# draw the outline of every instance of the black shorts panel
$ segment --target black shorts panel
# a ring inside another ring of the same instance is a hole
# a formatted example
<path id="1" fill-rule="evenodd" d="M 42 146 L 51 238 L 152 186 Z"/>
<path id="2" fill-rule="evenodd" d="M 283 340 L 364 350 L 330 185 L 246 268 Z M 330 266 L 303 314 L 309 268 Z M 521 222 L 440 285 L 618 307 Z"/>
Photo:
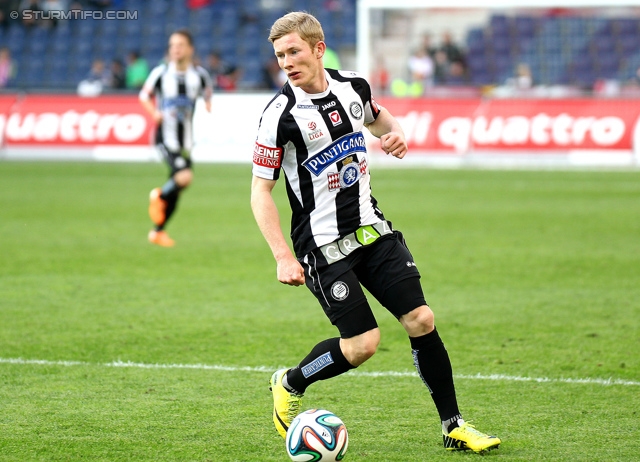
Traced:
<path id="1" fill-rule="evenodd" d="M 300 260 L 305 272 L 305 282 L 309 290 L 315 295 L 330 321 L 335 324 L 336 320 L 356 306 L 367 303 L 366 297 L 357 276 L 350 268 L 352 262 L 347 258 L 329 266 L 321 253 L 312 252 Z"/>
<path id="2" fill-rule="evenodd" d="M 365 300 L 365 302 L 352 308 L 341 316 L 333 323 L 339 330 L 341 338 L 345 339 L 355 337 L 378 327 L 377 322 L 369 304 Z"/>
<path id="3" fill-rule="evenodd" d="M 388 288 L 378 300 L 389 311 L 398 319 L 404 315 L 423 305 L 427 305 L 418 276 L 399 281 L 394 285 Z"/>
<path id="4" fill-rule="evenodd" d="M 186 156 L 181 153 L 169 151 L 164 144 L 158 144 L 157 146 L 170 170 L 169 177 L 171 177 L 177 172 L 186 169 L 192 169 L 192 162 L 190 156 Z"/>
<path id="5" fill-rule="evenodd" d="M 393 234 L 382 237 L 372 244 L 358 249 L 344 259 L 329 264 L 320 251 L 313 251 L 304 257 L 299 259 L 305 271 L 306 285 L 319 301 L 327 316 L 333 324 L 341 317 L 355 307 L 367 302 L 362 286 L 366 288 L 376 299 L 396 317 L 400 317 L 420 305 L 411 306 L 415 300 L 424 300 L 419 282 L 420 275 L 400 232 L 394 230 Z M 406 297 L 385 297 L 386 292 L 394 293 L 392 288 L 400 282 L 408 279 L 418 281 L 402 287 L 412 289 Z"/>

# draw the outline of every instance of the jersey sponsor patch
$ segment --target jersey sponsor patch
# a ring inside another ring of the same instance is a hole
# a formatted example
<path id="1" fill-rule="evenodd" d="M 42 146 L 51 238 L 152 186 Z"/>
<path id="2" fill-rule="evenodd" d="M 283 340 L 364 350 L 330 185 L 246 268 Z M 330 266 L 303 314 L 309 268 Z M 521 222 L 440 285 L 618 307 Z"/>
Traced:
<path id="1" fill-rule="evenodd" d="M 352 154 L 360 152 L 366 152 L 366 140 L 361 132 L 346 134 L 337 140 L 325 149 L 305 160 L 302 164 L 308 170 L 317 177 L 330 166 Z"/>
<path id="2" fill-rule="evenodd" d="M 283 148 L 279 147 L 270 147 L 262 145 L 256 142 L 255 144 L 253 156 L 253 163 L 259 166 L 273 168 L 281 168 L 281 163 L 283 151 Z"/>
<path id="3" fill-rule="evenodd" d="M 337 110 L 330 113 L 329 114 L 330 119 L 334 127 L 335 126 L 342 124 L 341 116 L 340 115 L 338 111 Z"/>
<path id="4" fill-rule="evenodd" d="M 309 363 L 301 368 L 301 371 L 304 377 L 307 378 L 323 369 L 328 366 L 334 363 L 333 359 L 330 352 L 326 352 Z"/>

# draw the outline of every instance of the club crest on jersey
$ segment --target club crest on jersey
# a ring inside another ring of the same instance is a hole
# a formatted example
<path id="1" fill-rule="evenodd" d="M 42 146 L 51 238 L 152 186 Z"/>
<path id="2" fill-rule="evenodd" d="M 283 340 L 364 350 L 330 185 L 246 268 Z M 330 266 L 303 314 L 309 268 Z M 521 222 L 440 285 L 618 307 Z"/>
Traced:
<path id="1" fill-rule="evenodd" d="M 366 142 L 362 132 L 358 132 L 345 135 L 332 143 L 332 144 L 323 150 L 305 160 L 302 164 L 307 170 L 317 177 L 330 166 L 350 155 L 360 152 L 366 152 Z"/>
<path id="2" fill-rule="evenodd" d="M 262 145 L 256 142 L 255 144 L 253 156 L 253 162 L 255 165 L 272 168 L 280 168 L 283 151 L 282 147 L 270 147 Z"/>
<path id="3" fill-rule="evenodd" d="M 352 102 L 349 107 L 350 112 L 353 117 L 357 120 L 359 120 L 362 118 L 363 112 L 362 106 L 357 102 Z"/>
<path id="4" fill-rule="evenodd" d="M 323 136 L 323 133 L 319 127 L 318 129 L 316 122 L 312 121 L 308 122 L 308 127 L 310 131 L 308 134 L 309 140 L 312 141 L 319 138 Z"/>
<path id="5" fill-rule="evenodd" d="M 366 174 L 366 158 L 358 163 L 356 158 L 355 162 L 352 156 L 348 156 L 342 161 L 338 162 L 338 167 L 339 171 L 336 173 L 328 173 L 327 175 L 329 192 L 347 188 L 355 184 L 360 178 Z"/>
<path id="6" fill-rule="evenodd" d="M 334 127 L 335 126 L 342 124 L 341 116 L 337 110 L 333 111 L 334 112 L 329 113 L 329 117 Z"/>

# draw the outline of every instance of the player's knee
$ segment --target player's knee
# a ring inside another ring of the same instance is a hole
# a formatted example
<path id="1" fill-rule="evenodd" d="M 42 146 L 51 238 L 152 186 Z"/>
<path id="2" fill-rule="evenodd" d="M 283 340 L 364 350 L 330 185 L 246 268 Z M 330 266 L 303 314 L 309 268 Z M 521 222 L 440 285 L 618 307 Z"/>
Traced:
<path id="1" fill-rule="evenodd" d="M 193 174 L 192 170 L 188 169 L 177 171 L 174 176 L 174 180 L 179 187 L 184 188 L 188 187 L 191 183 L 193 179 Z"/>
<path id="2" fill-rule="evenodd" d="M 430 308 L 426 305 L 422 305 L 408 313 L 400 318 L 400 321 L 410 336 L 414 337 L 424 335 L 433 331 L 435 325 L 434 314 Z"/>
<path id="3" fill-rule="evenodd" d="M 374 355 L 380 342 L 380 331 L 376 328 L 355 337 L 347 339 L 341 339 L 341 347 L 346 358 L 353 366 L 359 366 Z"/>

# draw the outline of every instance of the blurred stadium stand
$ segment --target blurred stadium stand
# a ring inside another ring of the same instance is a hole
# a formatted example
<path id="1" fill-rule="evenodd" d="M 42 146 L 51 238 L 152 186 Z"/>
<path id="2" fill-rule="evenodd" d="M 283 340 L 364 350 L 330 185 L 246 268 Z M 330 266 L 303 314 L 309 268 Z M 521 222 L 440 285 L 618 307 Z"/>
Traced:
<path id="1" fill-rule="evenodd" d="M 267 39 L 268 31 L 274 20 L 292 9 L 303 9 L 316 15 L 323 23 L 335 49 L 355 49 L 356 0 L 329 2 L 325 0 L 266 2 L 251 0 L 214 0 L 207 6 L 196 9 L 187 9 L 185 0 L 124 0 L 117 10 L 138 11 L 136 20 L 111 20 L 71 19 L 62 21 L 55 27 L 24 27 L 16 20 L 5 28 L 0 28 L 0 47 L 8 47 L 17 66 L 17 75 L 12 84 L 12 88 L 75 89 L 80 80 L 86 76 L 94 59 L 102 59 L 108 62 L 115 58 L 123 59 L 131 51 L 139 51 L 152 67 L 163 59 L 169 34 L 176 29 L 186 27 L 193 32 L 197 55 L 203 60 L 210 51 L 218 51 L 226 62 L 243 69 L 239 89 L 251 89 L 262 83 L 262 66 L 273 57 L 273 51 Z"/>
<path id="2" fill-rule="evenodd" d="M 162 60 L 169 34 L 177 28 L 188 27 L 194 35 L 197 54 L 203 61 L 209 52 L 218 51 L 225 62 L 243 69 L 239 90 L 248 90 L 258 87 L 263 79 L 262 68 L 273 56 L 272 48 L 266 38 L 273 21 L 288 11 L 301 9 L 315 14 L 323 24 L 330 45 L 339 51 L 356 49 L 356 0 L 329 1 L 325 0 L 212 0 L 209 5 L 196 9 L 187 9 L 185 0 L 122 0 L 118 10 L 137 11 L 137 20 L 63 20 L 55 27 L 34 27 L 26 29 L 17 20 L 0 30 L 0 47 L 8 47 L 17 66 L 17 75 L 12 84 L 13 88 L 71 90 L 88 74 L 93 59 L 102 59 L 107 62 L 115 58 L 123 59 L 131 51 L 139 51 L 151 68 Z M 591 89 L 599 79 L 609 79 L 625 82 L 635 78 L 640 64 L 640 18 L 624 18 L 582 17 L 577 15 L 544 16 L 492 14 L 484 25 L 466 30 L 464 48 L 469 82 L 476 86 L 505 84 L 520 63 L 526 63 L 530 68 L 536 85 L 570 85 Z"/>
<path id="3" fill-rule="evenodd" d="M 472 82 L 476 84 L 500 84 L 512 77 L 515 67 L 521 62 L 529 65 L 536 84 L 549 85 L 573 85 L 590 88 L 599 79 L 611 79 L 624 82 L 634 78 L 640 63 L 640 21 L 635 18 L 605 18 L 572 16 L 546 17 L 493 15 L 486 26 L 469 30 L 466 39 L 469 73 Z"/>

